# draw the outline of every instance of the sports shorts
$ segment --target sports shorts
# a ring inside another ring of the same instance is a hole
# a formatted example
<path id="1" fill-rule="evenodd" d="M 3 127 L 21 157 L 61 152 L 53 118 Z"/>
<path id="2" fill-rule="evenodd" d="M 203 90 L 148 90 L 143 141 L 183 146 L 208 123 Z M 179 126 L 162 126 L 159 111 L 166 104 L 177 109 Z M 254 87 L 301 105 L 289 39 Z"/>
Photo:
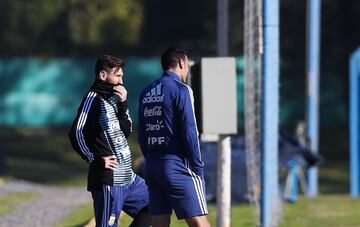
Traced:
<path id="1" fill-rule="evenodd" d="M 101 190 L 95 191 L 96 190 L 91 191 L 93 199 L 93 203 L 95 214 L 96 227 L 97 226 L 105 227 L 110 226 L 118 226 L 118 221 L 121 210 L 122 210 L 130 216 L 134 218 L 138 212 L 149 204 L 149 198 L 148 189 L 146 185 L 144 180 L 140 177 L 136 176 L 133 182 L 129 184 L 120 186 L 115 186 L 103 185 Z"/>
<path id="2" fill-rule="evenodd" d="M 173 209 L 178 219 L 185 219 L 197 216 L 205 215 L 208 213 L 205 195 L 205 183 L 203 177 L 196 174 L 190 169 L 186 163 L 175 160 L 161 160 L 157 161 L 146 162 L 145 177 L 148 186 L 150 202 L 149 206 L 151 215 L 171 214 Z"/>

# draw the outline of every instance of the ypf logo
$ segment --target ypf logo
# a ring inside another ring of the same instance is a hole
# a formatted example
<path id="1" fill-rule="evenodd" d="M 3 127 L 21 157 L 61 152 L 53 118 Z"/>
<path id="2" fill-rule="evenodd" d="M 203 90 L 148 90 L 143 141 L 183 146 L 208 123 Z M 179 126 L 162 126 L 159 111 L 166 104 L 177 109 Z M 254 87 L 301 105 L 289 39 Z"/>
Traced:
<path id="1" fill-rule="evenodd" d="M 165 144 L 165 137 L 148 137 L 148 145 L 161 145 Z"/>

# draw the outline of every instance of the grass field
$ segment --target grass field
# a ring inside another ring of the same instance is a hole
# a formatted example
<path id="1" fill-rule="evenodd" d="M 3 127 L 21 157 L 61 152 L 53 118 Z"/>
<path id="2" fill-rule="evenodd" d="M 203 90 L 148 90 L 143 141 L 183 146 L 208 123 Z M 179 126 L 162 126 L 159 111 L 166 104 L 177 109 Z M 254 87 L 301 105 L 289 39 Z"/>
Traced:
<path id="1" fill-rule="evenodd" d="M 44 128 L 40 129 L 18 128 L 0 128 L 0 174 L 8 178 L 16 178 L 44 184 L 57 185 L 79 185 L 84 186 L 84 193 L 87 193 L 85 189 L 87 169 L 87 163 L 78 156 L 72 149 L 66 136 L 67 128 Z M 358 214 L 360 206 L 360 200 L 349 198 L 349 169 L 347 161 L 335 160 L 328 160 L 319 168 L 319 186 L 320 196 L 314 199 L 300 197 L 297 203 L 285 205 L 282 226 L 287 227 L 297 226 L 301 227 L 332 226 L 360 226 L 360 218 Z M 232 226 L 254 226 L 251 209 L 246 203 L 232 206 Z M 83 226 L 92 216 L 93 211 L 90 204 L 78 209 L 59 223 L 58 226 Z M 2 204 L 16 204 L 24 200 L 31 199 L 33 195 L 18 195 L 14 197 L 10 195 L 8 198 L 0 197 L 0 210 Z M 140 156 L 139 148 L 136 142 L 136 135 L 133 134 L 128 141 L 133 152 L 133 160 Z M 210 205 L 209 221 L 215 226 L 216 213 L 214 205 Z M 122 226 L 127 226 L 132 221 L 125 214 L 121 220 Z M 184 222 L 176 220 L 173 215 L 172 226 L 184 226 Z"/>
<path id="2" fill-rule="evenodd" d="M 304 226 L 315 227 L 321 227 L 360 226 L 360 217 L 359 215 L 360 203 L 359 199 L 355 199 L 351 198 L 347 195 L 322 195 L 314 199 L 304 198 L 300 198 L 300 200 L 294 204 L 287 204 L 284 211 L 283 224 L 280 226 L 287 227 L 300 227 Z"/>
<path id="3" fill-rule="evenodd" d="M 37 193 L 33 192 L 20 192 L 18 193 L 13 193 L 2 196 L 0 196 L 0 215 L 3 214 L 10 212 L 13 209 L 19 204 L 24 202 L 29 201 L 37 197 Z"/>
<path id="4" fill-rule="evenodd" d="M 67 137 L 68 128 L 43 128 L 39 129 L 27 128 L 0 128 L 0 163 L 0 167 L 4 169 L 2 174 L 9 178 L 14 178 L 26 180 L 34 182 L 55 185 L 85 185 L 88 165 L 78 154 L 73 151 Z M 133 160 L 140 156 L 139 148 L 137 144 L 135 135 L 131 135 L 129 141 L 130 146 L 133 152 Z"/>
<path id="5" fill-rule="evenodd" d="M 63 226 L 63 227 L 78 226 L 83 226 L 83 223 L 88 221 L 92 218 L 93 214 L 91 204 L 84 207 L 80 207 L 75 213 L 70 215 L 59 223 L 58 227 Z M 247 205 L 242 204 L 238 205 L 232 207 L 233 217 L 242 217 L 240 218 L 233 218 L 232 222 L 232 226 L 254 226 L 254 222 L 251 215 L 251 208 Z M 215 205 L 209 205 L 209 220 L 212 226 L 216 226 L 216 212 Z M 118 226 L 129 226 L 132 220 L 133 219 L 124 213 L 121 216 L 120 222 Z M 185 222 L 182 220 L 177 220 L 175 216 L 176 215 L 172 215 L 171 226 L 178 227 L 184 226 Z M 81 214 L 83 215 L 76 215 Z"/>
<path id="6" fill-rule="evenodd" d="M 313 199 L 300 197 L 299 201 L 293 204 L 285 204 L 284 208 L 282 221 L 279 227 L 323 227 L 360 226 L 360 219 L 359 215 L 360 203 L 359 199 L 353 199 L 348 196 L 342 195 L 323 195 Z M 244 204 L 232 205 L 231 220 L 231 225 L 238 227 L 251 227 L 255 226 L 255 223 L 252 214 L 251 206 Z M 79 208 L 77 211 L 62 221 L 58 226 L 70 227 L 71 226 L 82 226 L 91 219 L 93 211 L 91 206 L 89 203 L 88 206 Z M 216 226 L 216 212 L 215 205 L 210 204 L 209 209 L 209 219 L 211 226 Z M 177 220 L 173 214 L 172 216 L 171 227 L 180 227 L 185 226 L 185 222 Z M 120 226 L 129 226 L 132 219 L 125 214 L 121 218 Z"/>

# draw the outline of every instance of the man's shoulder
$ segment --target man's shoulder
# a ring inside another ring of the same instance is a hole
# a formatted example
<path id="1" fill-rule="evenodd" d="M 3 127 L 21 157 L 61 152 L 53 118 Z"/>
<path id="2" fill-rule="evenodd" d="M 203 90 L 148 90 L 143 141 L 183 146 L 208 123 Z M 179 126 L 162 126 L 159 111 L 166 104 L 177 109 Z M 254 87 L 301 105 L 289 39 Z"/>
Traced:
<path id="1" fill-rule="evenodd" d="M 159 79 L 158 79 L 154 81 L 149 84 L 142 90 L 141 95 L 142 96 L 143 96 L 150 92 L 158 85 L 162 78 L 161 78 Z"/>
<path id="2" fill-rule="evenodd" d="M 177 85 L 181 94 L 191 94 L 192 92 L 192 91 L 191 87 L 184 83 L 180 82 L 178 82 L 178 85 Z"/>
<path id="3" fill-rule="evenodd" d="M 82 105 L 87 105 L 95 103 L 93 102 L 98 102 L 100 99 L 99 95 L 96 92 L 89 90 L 83 97 L 81 104 Z"/>
<path id="4" fill-rule="evenodd" d="M 94 99 L 92 100 L 97 99 L 99 98 L 99 95 L 94 91 L 90 90 L 83 96 L 83 100 L 90 99 Z"/>

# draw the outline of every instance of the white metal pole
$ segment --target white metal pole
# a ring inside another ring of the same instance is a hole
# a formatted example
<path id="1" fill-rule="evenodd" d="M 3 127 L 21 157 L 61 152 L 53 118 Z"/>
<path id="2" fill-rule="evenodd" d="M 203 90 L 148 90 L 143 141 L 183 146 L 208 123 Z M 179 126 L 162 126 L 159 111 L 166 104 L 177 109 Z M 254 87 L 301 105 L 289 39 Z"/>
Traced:
<path id="1" fill-rule="evenodd" d="M 229 227 L 231 222 L 231 162 L 231 145 L 230 136 L 220 135 L 218 144 L 217 159 L 217 219 L 217 227 Z"/>
<path id="2" fill-rule="evenodd" d="M 231 219 L 231 151 L 230 136 L 220 135 L 218 143 L 217 160 L 217 227 L 230 227 Z M 217 3 L 217 56 L 228 56 L 228 0 L 218 0 Z"/>

